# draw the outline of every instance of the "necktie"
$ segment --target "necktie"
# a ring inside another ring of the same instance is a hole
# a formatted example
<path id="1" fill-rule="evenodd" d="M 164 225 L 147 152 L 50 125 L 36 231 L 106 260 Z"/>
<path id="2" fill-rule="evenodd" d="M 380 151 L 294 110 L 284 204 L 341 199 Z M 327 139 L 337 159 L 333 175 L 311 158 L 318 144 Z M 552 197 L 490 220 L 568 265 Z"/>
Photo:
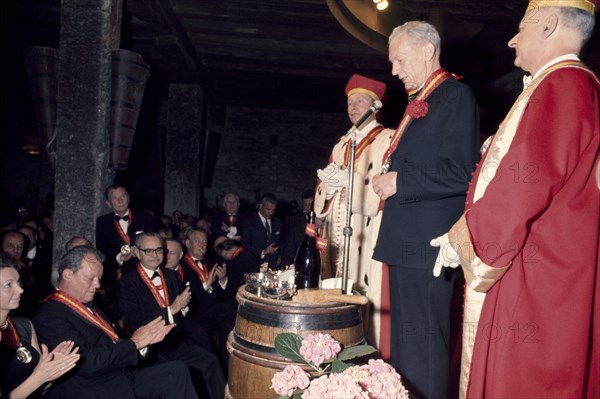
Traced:
<path id="1" fill-rule="evenodd" d="M 265 226 L 267 238 L 267 241 L 270 242 L 272 234 L 270 224 L 270 220 L 266 220 L 265 222 Z"/>
<path id="2" fill-rule="evenodd" d="M 165 298 L 165 294 L 164 289 L 162 282 L 159 277 L 161 277 L 159 273 L 155 271 L 151 277 L 151 280 L 155 287 L 158 292 L 163 299 Z"/>
<path id="3" fill-rule="evenodd" d="M 95 310 L 94 309 L 94 303 L 93 301 L 89 301 L 91 302 L 84 303 L 84 305 L 92 314 L 96 314 Z"/>
<path id="4" fill-rule="evenodd" d="M 203 267 L 202 260 L 200 259 L 195 259 L 195 261 L 202 271 L 203 269 L 204 271 L 204 265 Z"/>
<path id="5" fill-rule="evenodd" d="M 408 99 L 409 103 L 413 101 L 419 94 L 421 91 L 423 87 L 422 85 L 420 88 L 409 92 L 407 94 Z"/>

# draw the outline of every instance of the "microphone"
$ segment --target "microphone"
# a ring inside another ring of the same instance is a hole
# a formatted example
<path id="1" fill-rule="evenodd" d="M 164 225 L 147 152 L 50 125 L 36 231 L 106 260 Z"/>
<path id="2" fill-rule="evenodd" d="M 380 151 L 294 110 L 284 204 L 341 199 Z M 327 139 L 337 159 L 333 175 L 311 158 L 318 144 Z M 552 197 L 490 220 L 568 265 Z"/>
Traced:
<path id="1" fill-rule="evenodd" d="M 359 120 L 350 129 L 347 134 L 351 133 L 353 131 L 361 126 L 372 114 L 377 113 L 382 106 L 383 105 L 381 101 L 377 100 L 374 100 L 371 106 Z"/>

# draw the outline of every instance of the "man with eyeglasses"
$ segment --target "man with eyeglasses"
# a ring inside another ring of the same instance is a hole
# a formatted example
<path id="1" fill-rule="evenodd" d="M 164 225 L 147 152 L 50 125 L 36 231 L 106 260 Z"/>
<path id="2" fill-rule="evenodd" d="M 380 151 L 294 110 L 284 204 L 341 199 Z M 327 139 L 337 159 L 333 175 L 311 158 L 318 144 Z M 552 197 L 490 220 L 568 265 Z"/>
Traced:
<path id="1" fill-rule="evenodd" d="M 169 333 L 163 342 L 151 346 L 149 350 L 154 351 L 154 361 L 161 362 L 173 360 L 182 361 L 188 365 L 200 397 L 220 398 L 224 396 L 225 379 L 217 357 L 210 349 L 205 329 L 199 328 L 189 329 L 191 324 L 185 321 L 183 316 L 191 300 L 191 292 L 189 287 L 183 288 L 174 270 L 160 268 L 164 260 L 165 242 L 157 232 L 143 232 L 136 237 L 132 253 L 139 261 L 133 271 L 123 276 L 117 285 L 117 305 L 123 317 L 126 331 L 134 331 L 140 326 L 160 316 L 169 324 L 176 324 L 175 328 Z M 197 384 L 200 380 L 204 384 Z"/>

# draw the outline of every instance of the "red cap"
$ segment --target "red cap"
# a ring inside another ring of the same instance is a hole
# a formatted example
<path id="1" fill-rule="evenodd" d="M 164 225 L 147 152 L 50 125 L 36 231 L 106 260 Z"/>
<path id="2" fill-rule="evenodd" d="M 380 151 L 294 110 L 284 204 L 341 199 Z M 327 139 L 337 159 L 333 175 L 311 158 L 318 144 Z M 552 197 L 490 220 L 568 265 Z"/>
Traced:
<path id="1" fill-rule="evenodd" d="M 581 9 L 593 15 L 597 12 L 600 5 L 600 0 L 530 0 L 530 2 L 527 11 L 528 12 L 536 8 L 545 7 L 572 7 Z"/>
<path id="2" fill-rule="evenodd" d="M 354 74 L 350 79 L 346 87 L 345 92 L 349 98 L 353 94 L 360 93 L 365 94 L 369 96 L 374 100 L 381 100 L 385 92 L 386 88 L 386 84 L 363 76 L 362 75 Z"/>

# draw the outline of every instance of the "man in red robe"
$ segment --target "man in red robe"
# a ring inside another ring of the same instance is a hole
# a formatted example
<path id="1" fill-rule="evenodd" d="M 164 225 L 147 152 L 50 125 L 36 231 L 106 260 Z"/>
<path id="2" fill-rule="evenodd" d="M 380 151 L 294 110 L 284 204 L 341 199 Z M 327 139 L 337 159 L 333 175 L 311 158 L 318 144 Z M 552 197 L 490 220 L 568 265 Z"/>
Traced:
<path id="1" fill-rule="evenodd" d="M 469 190 L 464 214 L 445 237 L 440 237 L 437 244 L 443 246 L 437 261 L 448 265 L 454 249 L 464 271 L 467 284 L 464 316 L 461 397 L 484 398 L 600 398 L 600 327 L 599 246 L 600 192 L 594 180 L 600 140 L 599 82 L 597 78 L 577 57 L 592 31 L 599 0 L 532 0 L 509 47 L 516 49 L 515 64 L 533 76 L 525 78 L 525 88 L 500 127 L 476 171 Z"/>

